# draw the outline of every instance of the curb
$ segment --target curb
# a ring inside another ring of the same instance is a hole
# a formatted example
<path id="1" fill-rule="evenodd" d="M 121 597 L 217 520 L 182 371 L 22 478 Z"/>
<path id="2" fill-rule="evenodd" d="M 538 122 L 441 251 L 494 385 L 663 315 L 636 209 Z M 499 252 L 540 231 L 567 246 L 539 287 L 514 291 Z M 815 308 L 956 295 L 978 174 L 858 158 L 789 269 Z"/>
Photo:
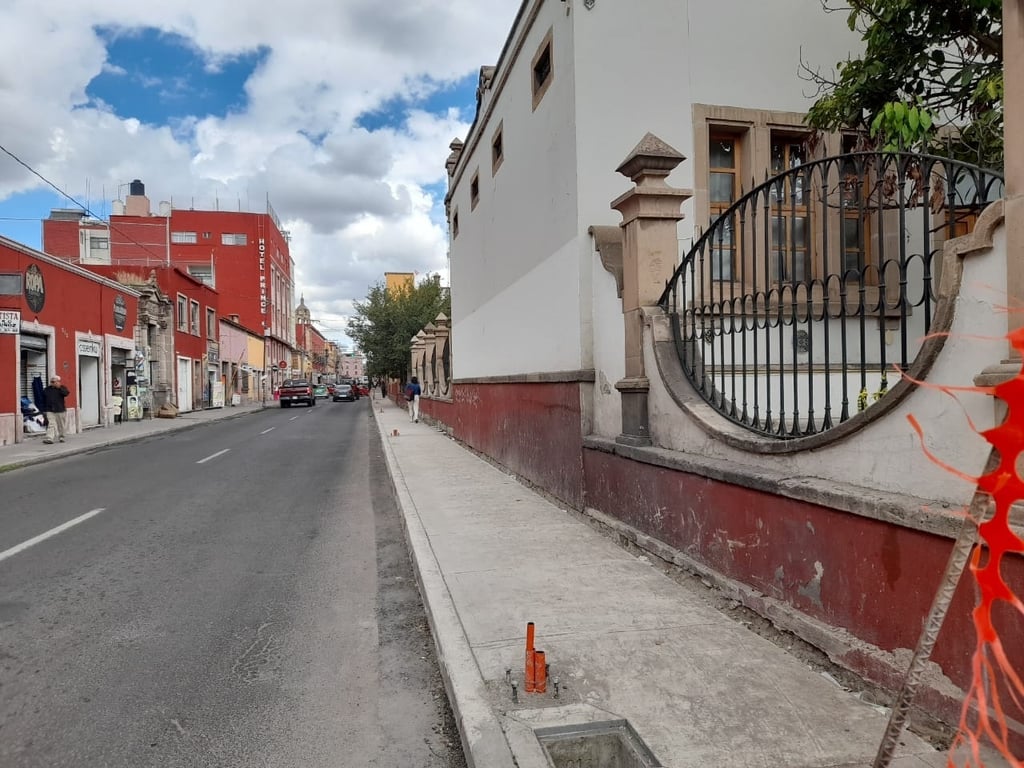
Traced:
<path id="1" fill-rule="evenodd" d="M 451 596 L 412 497 L 406 485 L 392 447 L 381 427 L 376 406 L 371 402 L 373 415 L 381 439 L 392 488 L 402 519 L 406 540 L 412 559 L 413 569 L 433 637 L 441 674 L 452 710 L 458 726 L 468 768 L 514 768 L 518 765 L 498 717 L 493 711 L 486 692 L 486 686 Z"/>
<path id="2" fill-rule="evenodd" d="M 173 432 L 181 432 L 220 422 L 241 418 L 256 413 L 261 413 L 268 407 L 263 407 L 259 409 L 251 409 L 235 414 L 174 426 L 142 434 L 128 436 L 120 438 L 114 438 L 78 449 L 66 450 L 62 452 L 42 455 L 0 464 L 0 474 L 35 465 L 49 463 L 74 456 L 88 455 L 111 446 L 129 444 L 164 435 Z"/>

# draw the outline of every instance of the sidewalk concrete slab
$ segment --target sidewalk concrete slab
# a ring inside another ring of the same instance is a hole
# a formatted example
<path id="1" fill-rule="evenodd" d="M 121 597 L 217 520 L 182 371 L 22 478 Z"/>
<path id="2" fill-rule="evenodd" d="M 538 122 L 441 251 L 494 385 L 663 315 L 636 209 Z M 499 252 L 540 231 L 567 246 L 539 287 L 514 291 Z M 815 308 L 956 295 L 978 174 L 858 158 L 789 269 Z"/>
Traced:
<path id="1" fill-rule="evenodd" d="M 627 721 L 665 768 L 870 768 L 887 721 L 886 710 L 866 703 L 792 655 L 716 610 L 704 596 L 664 575 L 645 558 L 632 555 L 568 511 L 558 507 L 426 423 L 412 424 L 396 402 L 375 397 L 373 406 L 449 694 L 471 766 L 543 768 L 550 765 L 536 734 L 583 723 Z M 550 682 L 546 694 L 526 694 L 522 688 L 526 621 L 536 622 L 536 647 L 545 650 L 552 676 L 559 679 L 559 698 Z M 947 758 L 914 734 L 904 732 L 893 768 L 945 767 Z M 505 676 L 519 682 L 517 702 Z M 989 757 L 992 768 L 1007 764 Z"/>
<path id="2" fill-rule="evenodd" d="M 135 441 L 161 434 L 191 428 L 219 420 L 242 417 L 265 410 L 262 404 L 231 406 L 183 413 L 172 419 L 156 418 L 125 422 L 105 427 L 89 428 L 78 434 L 68 435 L 64 443 L 48 444 L 42 443 L 42 435 L 26 436 L 24 442 L 0 446 L 0 471 L 6 471 L 25 466 L 42 463 L 119 444 Z"/>

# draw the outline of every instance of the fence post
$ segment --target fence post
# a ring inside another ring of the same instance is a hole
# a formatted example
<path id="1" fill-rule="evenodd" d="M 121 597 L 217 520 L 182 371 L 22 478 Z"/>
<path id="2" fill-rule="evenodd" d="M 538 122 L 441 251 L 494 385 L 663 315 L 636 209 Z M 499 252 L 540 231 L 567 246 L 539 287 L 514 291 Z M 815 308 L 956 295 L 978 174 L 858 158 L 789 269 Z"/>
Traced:
<path id="1" fill-rule="evenodd" d="M 447 394 L 449 386 L 448 375 L 444 368 L 444 353 L 450 334 L 449 321 L 447 316 L 443 313 L 439 313 L 435 319 L 434 352 L 437 369 L 436 375 L 438 383 L 437 396 L 443 396 Z"/>
<path id="2" fill-rule="evenodd" d="M 649 380 L 646 375 L 643 357 L 643 307 L 655 306 L 677 264 L 679 255 L 677 224 L 683 217 L 680 205 L 692 196 L 692 191 L 669 187 L 665 178 L 685 159 L 683 155 L 648 132 L 616 170 L 632 180 L 635 186 L 612 202 L 611 207 L 622 214 L 623 246 L 622 302 L 625 328 L 625 377 L 614 385 L 621 395 L 622 433 L 615 439 L 622 444 L 640 446 L 651 445 L 648 411 Z"/>

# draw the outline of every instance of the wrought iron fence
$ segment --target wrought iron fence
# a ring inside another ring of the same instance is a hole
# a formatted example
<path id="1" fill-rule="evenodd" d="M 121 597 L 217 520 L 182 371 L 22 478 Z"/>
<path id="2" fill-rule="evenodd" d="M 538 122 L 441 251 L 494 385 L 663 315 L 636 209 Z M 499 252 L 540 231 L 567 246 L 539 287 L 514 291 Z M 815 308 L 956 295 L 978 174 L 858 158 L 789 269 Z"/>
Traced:
<path id="1" fill-rule="evenodd" d="M 780 439 L 798 438 L 830 429 L 880 400 L 913 362 L 932 323 L 938 297 L 943 242 L 969 232 L 983 208 L 1004 195 L 1000 174 L 941 157 L 906 153 L 858 152 L 799 164 L 753 188 L 720 213 L 681 261 L 659 302 L 670 315 L 683 370 L 699 394 L 725 417 L 752 431 Z"/>

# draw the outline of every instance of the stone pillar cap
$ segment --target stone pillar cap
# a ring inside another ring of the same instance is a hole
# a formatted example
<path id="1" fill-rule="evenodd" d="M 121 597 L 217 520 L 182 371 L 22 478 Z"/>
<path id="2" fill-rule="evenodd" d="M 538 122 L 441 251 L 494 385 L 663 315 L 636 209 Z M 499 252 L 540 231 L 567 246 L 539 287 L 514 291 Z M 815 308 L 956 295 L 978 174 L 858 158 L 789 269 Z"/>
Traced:
<path id="1" fill-rule="evenodd" d="M 629 154 L 616 170 L 637 183 L 645 176 L 651 175 L 658 176 L 666 176 L 684 160 L 685 156 L 649 131 Z"/>

